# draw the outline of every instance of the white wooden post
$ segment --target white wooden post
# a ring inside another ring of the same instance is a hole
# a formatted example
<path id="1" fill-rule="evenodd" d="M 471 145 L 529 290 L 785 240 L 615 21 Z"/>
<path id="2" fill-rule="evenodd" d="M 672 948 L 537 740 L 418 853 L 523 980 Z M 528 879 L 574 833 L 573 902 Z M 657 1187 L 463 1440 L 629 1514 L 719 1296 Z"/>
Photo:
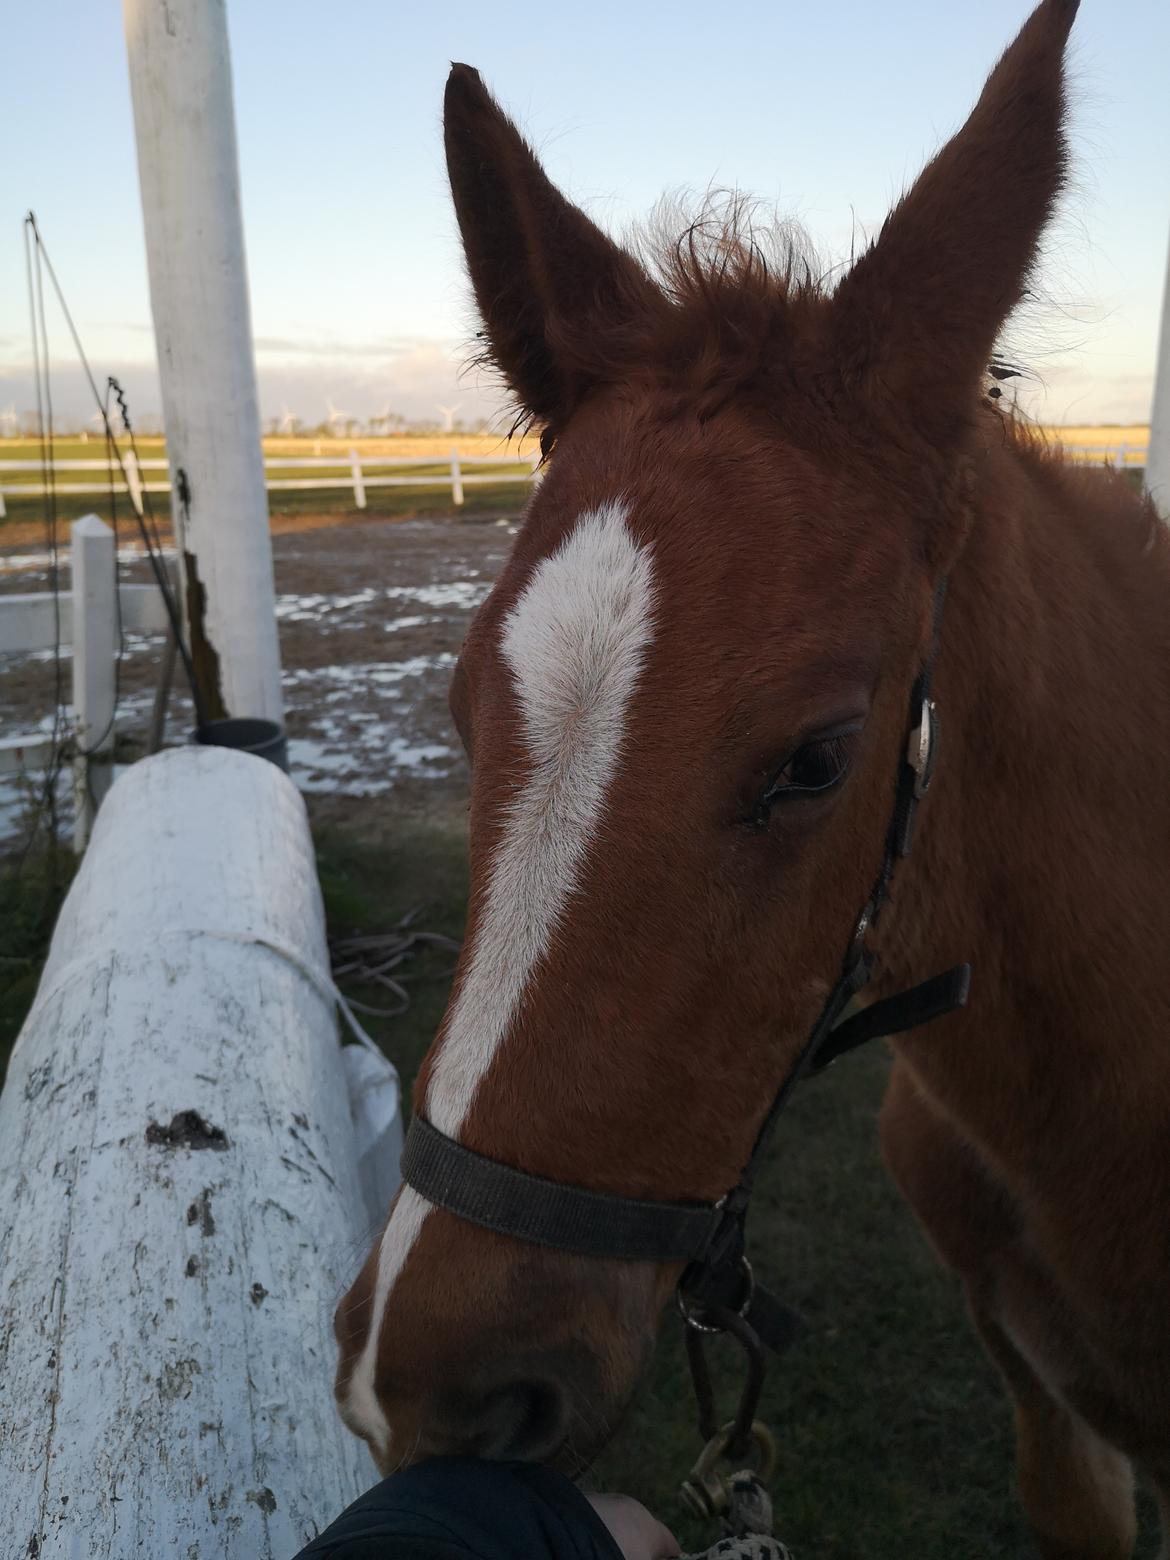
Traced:
<path id="1" fill-rule="evenodd" d="M 5 518 L 7 513 L 6 508 L 3 490 L 0 488 L 0 519 Z"/>
<path id="2" fill-rule="evenodd" d="M 1168 250 L 1166 283 L 1163 304 L 1145 477 L 1145 488 L 1164 517 L 1170 522 L 1170 250 Z"/>
<path id="3" fill-rule="evenodd" d="M 144 515 L 144 508 L 141 475 L 137 456 L 134 450 L 130 449 L 123 455 L 128 491 L 131 503 L 139 516 Z"/>
<path id="4" fill-rule="evenodd" d="M 450 459 L 452 497 L 454 505 L 461 506 L 464 502 L 464 492 L 460 462 L 457 450 L 453 448 Z"/>
<path id="5" fill-rule="evenodd" d="M 79 854 L 85 850 L 95 814 L 112 781 L 118 640 L 116 594 L 117 589 L 114 532 L 94 514 L 74 522 L 71 528 L 72 666 L 72 694 L 77 752 L 73 760 L 74 821 L 74 849 Z"/>
<path id="6" fill-rule="evenodd" d="M 52 1560 L 125 1560 L 131 1556 L 286 1560 L 377 1477 L 365 1447 L 339 1422 L 332 1396 L 332 1310 L 368 1246 L 371 1220 L 362 1201 L 355 1136 L 331 999 L 323 912 L 304 803 L 277 767 L 225 749 L 184 746 L 141 761 L 119 777 L 98 817 L 91 844 L 61 913 L 36 1000 L 13 1053 L 0 1105 L 0 1468 L 5 1555 Z"/>
<path id="7" fill-rule="evenodd" d="M 350 457 L 352 478 L 356 507 L 363 511 L 366 507 L 366 492 L 362 474 L 362 469 L 360 456 L 355 448 L 351 448 Z"/>
<path id="8" fill-rule="evenodd" d="M 172 490 L 172 515 L 184 562 L 188 638 L 208 717 L 249 716 L 281 721 L 282 704 L 271 549 L 238 181 L 238 163 L 224 0 L 123 0 L 145 234 Z"/>

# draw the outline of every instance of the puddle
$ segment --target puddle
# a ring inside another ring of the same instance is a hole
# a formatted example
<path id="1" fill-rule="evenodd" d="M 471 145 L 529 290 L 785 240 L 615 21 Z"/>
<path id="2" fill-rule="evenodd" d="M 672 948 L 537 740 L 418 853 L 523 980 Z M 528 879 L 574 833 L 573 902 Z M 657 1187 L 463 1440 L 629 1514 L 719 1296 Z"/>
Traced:
<path id="1" fill-rule="evenodd" d="M 406 776 L 437 779 L 446 777 L 456 756 L 455 749 L 442 743 L 412 741 L 406 737 L 389 737 L 384 726 L 367 721 L 357 742 L 351 733 L 340 751 L 327 742 L 312 738 L 290 738 L 289 746 L 291 776 L 302 791 L 314 794 L 329 793 L 359 797 L 384 795 L 393 789 L 395 778 Z"/>
<path id="2" fill-rule="evenodd" d="M 311 622 L 331 625 L 335 617 L 343 618 L 377 601 L 402 601 L 436 609 L 447 608 L 466 611 L 479 606 L 491 590 L 491 582 L 478 579 L 479 570 L 470 569 L 464 577 L 454 581 L 416 586 L 394 586 L 377 589 L 370 587 L 356 593 L 332 595 L 321 593 L 283 594 L 277 598 L 276 614 L 279 621 L 289 623 Z M 393 620 L 399 624 L 419 625 L 435 620 L 421 617 Z"/>
<path id="3" fill-rule="evenodd" d="M 351 595 L 306 594 L 300 595 L 282 595 L 277 598 L 276 614 L 278 621 L 299 622 L 320 622 L 335 613 L 345 612 L 356 606 L 367 605 L 376 598 L 377 592 L 371 588 Z"/>
<path id="4" fill-rule="evenodd" d="M 433 607 L 453 606 L 468 610 L 480 605 L 490 592 L 491 584 L 466 578 L 445 584 L 432 584 L 421 586 L 403 586 L 386 588 L 383 594 L 386 599 L 396 599 L 414 601 Z"/>
<path id="5" fill-rule="evenodd" d="M 20 573 L 33 578 L 47 579 L 52 560 L 47 550 L 30 553 L 0 553 L 0 579 L 10 573 Z M 118 547 L 117 558 L 119 563 L 131 563 L 145 560 L 146 552 L 142 546 L 127 545 Z M 67 580 L 70 570 L 70 547 L 66 538 L 58 550 L 58 566 L 63 579 Z M 173 547 L 163 547 L 161 557 L 168 562 L 173 562 L 177 556 Z"/>
<path id="6" fill-rule="evenodd" d="M 462 805 L 468 771 L 447 711 L 448 684 L 470 613 L 486 599 L 507 550 L 501 531 L 466 533 L 442 524 L 410 523 L 389 535 L 361 526 L 344 538 L 332 530 L 275 544 L 278 617 L 286 669 L 283 680 L 292 778 L 304 792 L 321 797 L 383 798 L 433 785 L 445 804 Z M 52 730 L 53 651 L 0 657 L 0 731 L 6 734 Z M 149 728 L 160 649 L 159 636 L 126 635 L 117 723 L 119 736 L 141 746 Z M 27 831 L 29 801 L 44 787 L 41 772 L 35 767 L 27 778 L 0 775 L 0 840 L 10 849 Z M 47 589 L 49 555 L 35 546 L 0 559 L 0 593 Z M 193 720 L 179 668 L 168 714 L 166 740 L 171 747 L 182 743 Z M 72 823 L 72 778 L 67 771 L 60 782 L 59 824 L 65 836 Z M 128 543 L 118 551 L 131 579 L 146 579 L 144 555 Z M 61 651 L 65 698 L 71 688 L 72 657 L 68 646 Z M 68 548 L 61 548 L 62 588 L 69 588 Z"/>
<path id="7" fill-rule="evenodd" d="M 298 689 L 314 683 L 324 683 L 346 693 L 393 687 L 432 671 L 447 671 L 454 667 L 457 658 L 454 653 L 444 652 L 431 655 L 421 655 L 394 662 L 335 664 L 317 668 L 300 668 L 287 673 L 284 680 L 286 688 Z"/>

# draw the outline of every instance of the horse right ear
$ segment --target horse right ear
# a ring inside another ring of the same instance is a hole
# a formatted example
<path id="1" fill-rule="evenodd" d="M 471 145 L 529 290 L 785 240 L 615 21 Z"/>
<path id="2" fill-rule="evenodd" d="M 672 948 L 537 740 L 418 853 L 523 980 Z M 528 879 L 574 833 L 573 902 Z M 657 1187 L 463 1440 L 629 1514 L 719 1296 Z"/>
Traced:
<path id="1" fill-rule="evenodd" d="M 841 282 L 832 304 L 837 365 L 847 384 L 871 400 L 896 401 L 933 438 L 942 442 L 963 426 L 1005 319 L 1023 295 L 1041 235 L 1066 176 L 1064 54 L 1079 0 L 1042 0 L 993 71 L 976 106 L 963 128 L 945 145 L 888 217 L 878 238 Z"/>
<path id="2" fill-rule="evenodd" d="M 455 63 L 447 83 L 444 111 L 445 146 L 450 181 L 470 277 L 493 359 L 525 411 L 555 431 L 561 428 L 591 384 L 603 380 L 622 356 L 620 341 L 651 304 L 653 287 L 633 257 L 619 247 L 551 184 L 531 148 L 491 97 L 474 68 Z"/>

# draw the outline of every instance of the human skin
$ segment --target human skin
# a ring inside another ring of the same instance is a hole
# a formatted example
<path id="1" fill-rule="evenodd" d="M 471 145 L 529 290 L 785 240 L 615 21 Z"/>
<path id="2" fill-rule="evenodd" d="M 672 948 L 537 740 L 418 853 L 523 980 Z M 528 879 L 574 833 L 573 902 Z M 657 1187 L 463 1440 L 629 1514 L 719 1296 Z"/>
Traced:
<path id="1" fill-rule="evenodd" d="M 646 1508 L 631 1497 L 622 1494 L 604 1493 L 588 1495 L 588 1499 L 610 1532 L 626 1560 L 671 1560 L 680 1553 L 680 1545 L 670 1530 Z"/>

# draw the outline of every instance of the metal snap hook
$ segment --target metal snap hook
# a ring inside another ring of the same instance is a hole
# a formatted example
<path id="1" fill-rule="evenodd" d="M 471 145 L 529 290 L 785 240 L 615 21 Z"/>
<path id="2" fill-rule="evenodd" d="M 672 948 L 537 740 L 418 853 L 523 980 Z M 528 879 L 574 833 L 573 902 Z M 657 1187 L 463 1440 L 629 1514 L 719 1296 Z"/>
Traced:
<path id="1" fill-rule="evenodd" d="M 680 1498 L 690 1515 L 704 1520 L 719 1516 L 728 1509 L 731 1497 L 730 1472 L 720 1468 L 719 1464 L 725 1460 L 736 1432 L 736 1421 L 730 1421 L 707 1443 L 680 1489 Z M 757 1465 L 750 1470 L 762 1484 L 767 1484 L 773 1476 L 776 1462 L 776 1444 L 771 1432 L 762 1421 L 754 1420 L 750 1428 L 751 1441 L 755 1450 Z"/>

